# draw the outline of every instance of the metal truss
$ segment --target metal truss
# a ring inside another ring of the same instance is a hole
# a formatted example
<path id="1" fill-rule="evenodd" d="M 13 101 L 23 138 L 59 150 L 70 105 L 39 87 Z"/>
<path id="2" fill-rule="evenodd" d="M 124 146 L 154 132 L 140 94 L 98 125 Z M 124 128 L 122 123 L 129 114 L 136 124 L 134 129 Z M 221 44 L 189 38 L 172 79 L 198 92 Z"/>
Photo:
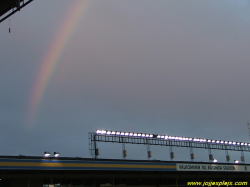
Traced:
<path id="1" fill-rule="evenodd" d="M 34 0 L 27 0 L 25 3 L 25 0 L 15 0 L 13 1 L 14 0 L 10 1 L 9 6 L 5 8 L 7 9 L 3 10 L 3 15 L 0 15 L 0 23 L 2 22 L 9 17 L 14 14 L 18 11 L 19 11 L 27 5 L 33 1 Z M 2 16 L 5 15 L 2 19 L 1 16 Z"/>
<path id="2" fill-rule="evenodd" d="M 163 146 L 178 147 L 187 147 L 191 149 L 194 148 L 200 148 L 207 149 L 211 151 L 211 149 L 231 151 L 233 151 L 250 152 L 250 146 L 246 146 L 245 143 L 233 145 L 234 144 L 223 144 L 214 142 L 205 142 L 187 141 L 172 139 L 163 139 L 156 135 L 149 137 L 128 136 L 120 135 L 103 134 L 90 132 L 92 133 L 89 133 L 89 148 L 91 155 L 97 157 L 96 152 L 97 146 L 97 142 L 109 142 L 113 143 L 132 144 L 153 145 Z"/>

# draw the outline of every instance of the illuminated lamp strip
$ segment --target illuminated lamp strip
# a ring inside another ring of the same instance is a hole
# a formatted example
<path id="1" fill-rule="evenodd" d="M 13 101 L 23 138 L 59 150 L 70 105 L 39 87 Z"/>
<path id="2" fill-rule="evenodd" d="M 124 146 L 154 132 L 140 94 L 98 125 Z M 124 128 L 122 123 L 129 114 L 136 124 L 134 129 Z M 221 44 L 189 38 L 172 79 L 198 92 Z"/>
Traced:
<path id="1" fill-rule="evenodd" d="M 96 130 L 96 134 L 109 135 L 126 136 L 138 137 L 149 138 L 156 138 L 168 140 L 183 141 L 188 141 L 204 143 L 219 144 L 233 145 L 242 146 L 250 146 L 250 143 L 240 142 L 227 141 L 219 140 L 214 140 L 197 138 L 183 137 L 174 136 L 162 135 L 157 135 L 142 133 L 125 132 L 119 131 L 114 131 L 100 130 Z"/>
<path id="2" fill-rule="evenodd" d="M 114 131 L 100 130 L 96 130 L 96 134 L 101 134 L 105 135 L 103 134 L 112 135 L 127 136 L 141 137 L 152 138 L 155 136 L 153 134 L 139 133 L 126 132 L 118 131 Z"/>

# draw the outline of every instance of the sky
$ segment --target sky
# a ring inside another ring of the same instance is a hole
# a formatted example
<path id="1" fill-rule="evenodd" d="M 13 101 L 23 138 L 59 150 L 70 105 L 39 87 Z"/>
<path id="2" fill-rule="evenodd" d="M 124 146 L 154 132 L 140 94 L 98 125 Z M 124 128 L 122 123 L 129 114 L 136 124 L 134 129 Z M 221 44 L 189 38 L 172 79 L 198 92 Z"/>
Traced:
<path id="1" fill-rule="evenodd" d="M 0 24 L 0 135 L 0 155 L 11 155 L 42 156 L 44 151 L 59 152 L 62 157 L 76 157 L 90 158 L 88 133 L 101 129 L 159 134 L 165 135 L 249 142 L 249 130 L 247 124 L 250 120 L 250 83 L 249 79 L 250 65 L 250 34 L 250 2 L 246 0 L 211 0 L 207 1 L 197 0 L 182 1 L 170 0 L 72 0 L 34 0 L 33 2 Z M 122 158 L 122 144 L 98 143 L 100 151 L 99 158 Z M 125 145 L 128 153 L 127 159 L 147 159 L 146 145 Z M 151 146 L 152 159 L 170 160 L 168 147 Z M 190 160 L 189 148 L 173 148 L 175 155 L 174 160 Z M 208 161 L 208 149 L 194 149 L 195 161 Z M 213 156 L 222 162 L 226 162 L 225 151 L 213 151 Z M 231 160 L 240 159 L 240 152 L 230 152 Z M 250 164 L 249 153 L 245 153 L 246 162 Z"/>

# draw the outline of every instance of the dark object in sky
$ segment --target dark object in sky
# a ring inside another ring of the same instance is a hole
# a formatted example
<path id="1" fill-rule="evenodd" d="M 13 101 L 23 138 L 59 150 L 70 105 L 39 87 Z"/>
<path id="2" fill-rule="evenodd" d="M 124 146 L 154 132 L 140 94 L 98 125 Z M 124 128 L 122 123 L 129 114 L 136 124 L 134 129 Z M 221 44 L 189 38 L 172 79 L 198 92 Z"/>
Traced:
<path id="1" fill-rule="evenodd" d="M 28 1 L 22 0 L 3 0 L 1 1 L 0 2 L 0 23 L 9 17 L 14 14 L 18 11 L 20 11 L 20 10 L 34 0 L 26 0 Z"/>

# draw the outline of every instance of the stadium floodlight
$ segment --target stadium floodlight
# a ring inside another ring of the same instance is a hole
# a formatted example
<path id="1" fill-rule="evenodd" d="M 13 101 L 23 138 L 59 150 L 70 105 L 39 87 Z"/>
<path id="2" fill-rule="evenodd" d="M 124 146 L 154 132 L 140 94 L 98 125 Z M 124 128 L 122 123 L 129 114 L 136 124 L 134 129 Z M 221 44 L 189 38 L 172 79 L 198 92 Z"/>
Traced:
<path id="1" fill-rule="evenodd" d="M 97 131 L 96 129 L 96 134 L 100 135 L 104 135 L 123 136 L 131 136 L 141 138 L 158 138 L 163 139 L 166 141 L 191 141 L 199 143 L 220 144 L 226 144 L 236 146 L 250 146 L 250 143 L 242 142 L 238 142 L 219 140 L 206 139 L 198 138 L 194 138 L 186 137 L 174 136 L 164 135 L 150 134 L 142 133 L 124 132 L 118 131 L 102 130 L 98 129 Z"/>
<path id="2" fill-rule="evenodd" d="M 98 134 L 101 133 L 101 130 L 96 130 L 97 135 Z"/>
<path id="3" fill-rule="evenodd" d="M 239 162 L 239 160 L 234 160 L 234 163 L 238 164 Z"/>
<path id="4" fill-rule="evenodd" d="M 104 130 L 96 130 L 96 133 L 99 134 L 106 134 L 106 131 Z"/>
<path id="5" fill-rule="evenodd" d="M 199 139 L 195 138 L 194 137 L 193 141 L 199 141 Z"/>
<path id="6" fill-rule="evenodd" d="M 217 159 L 213 159 L 213 162 L 216 163 L 219 161 Z"/>
<path id="7" fill-rule="evenodd" d="M 54 157 L 58 157 L 59 155 L 59 153 L 58 152 L 54 152 Z"/>
<path id="8" fill-rule="evenodd" d="M 44 152 L 44 156 L 47 157 L 51 156 L 50 155 L 50 152 Z"/>

